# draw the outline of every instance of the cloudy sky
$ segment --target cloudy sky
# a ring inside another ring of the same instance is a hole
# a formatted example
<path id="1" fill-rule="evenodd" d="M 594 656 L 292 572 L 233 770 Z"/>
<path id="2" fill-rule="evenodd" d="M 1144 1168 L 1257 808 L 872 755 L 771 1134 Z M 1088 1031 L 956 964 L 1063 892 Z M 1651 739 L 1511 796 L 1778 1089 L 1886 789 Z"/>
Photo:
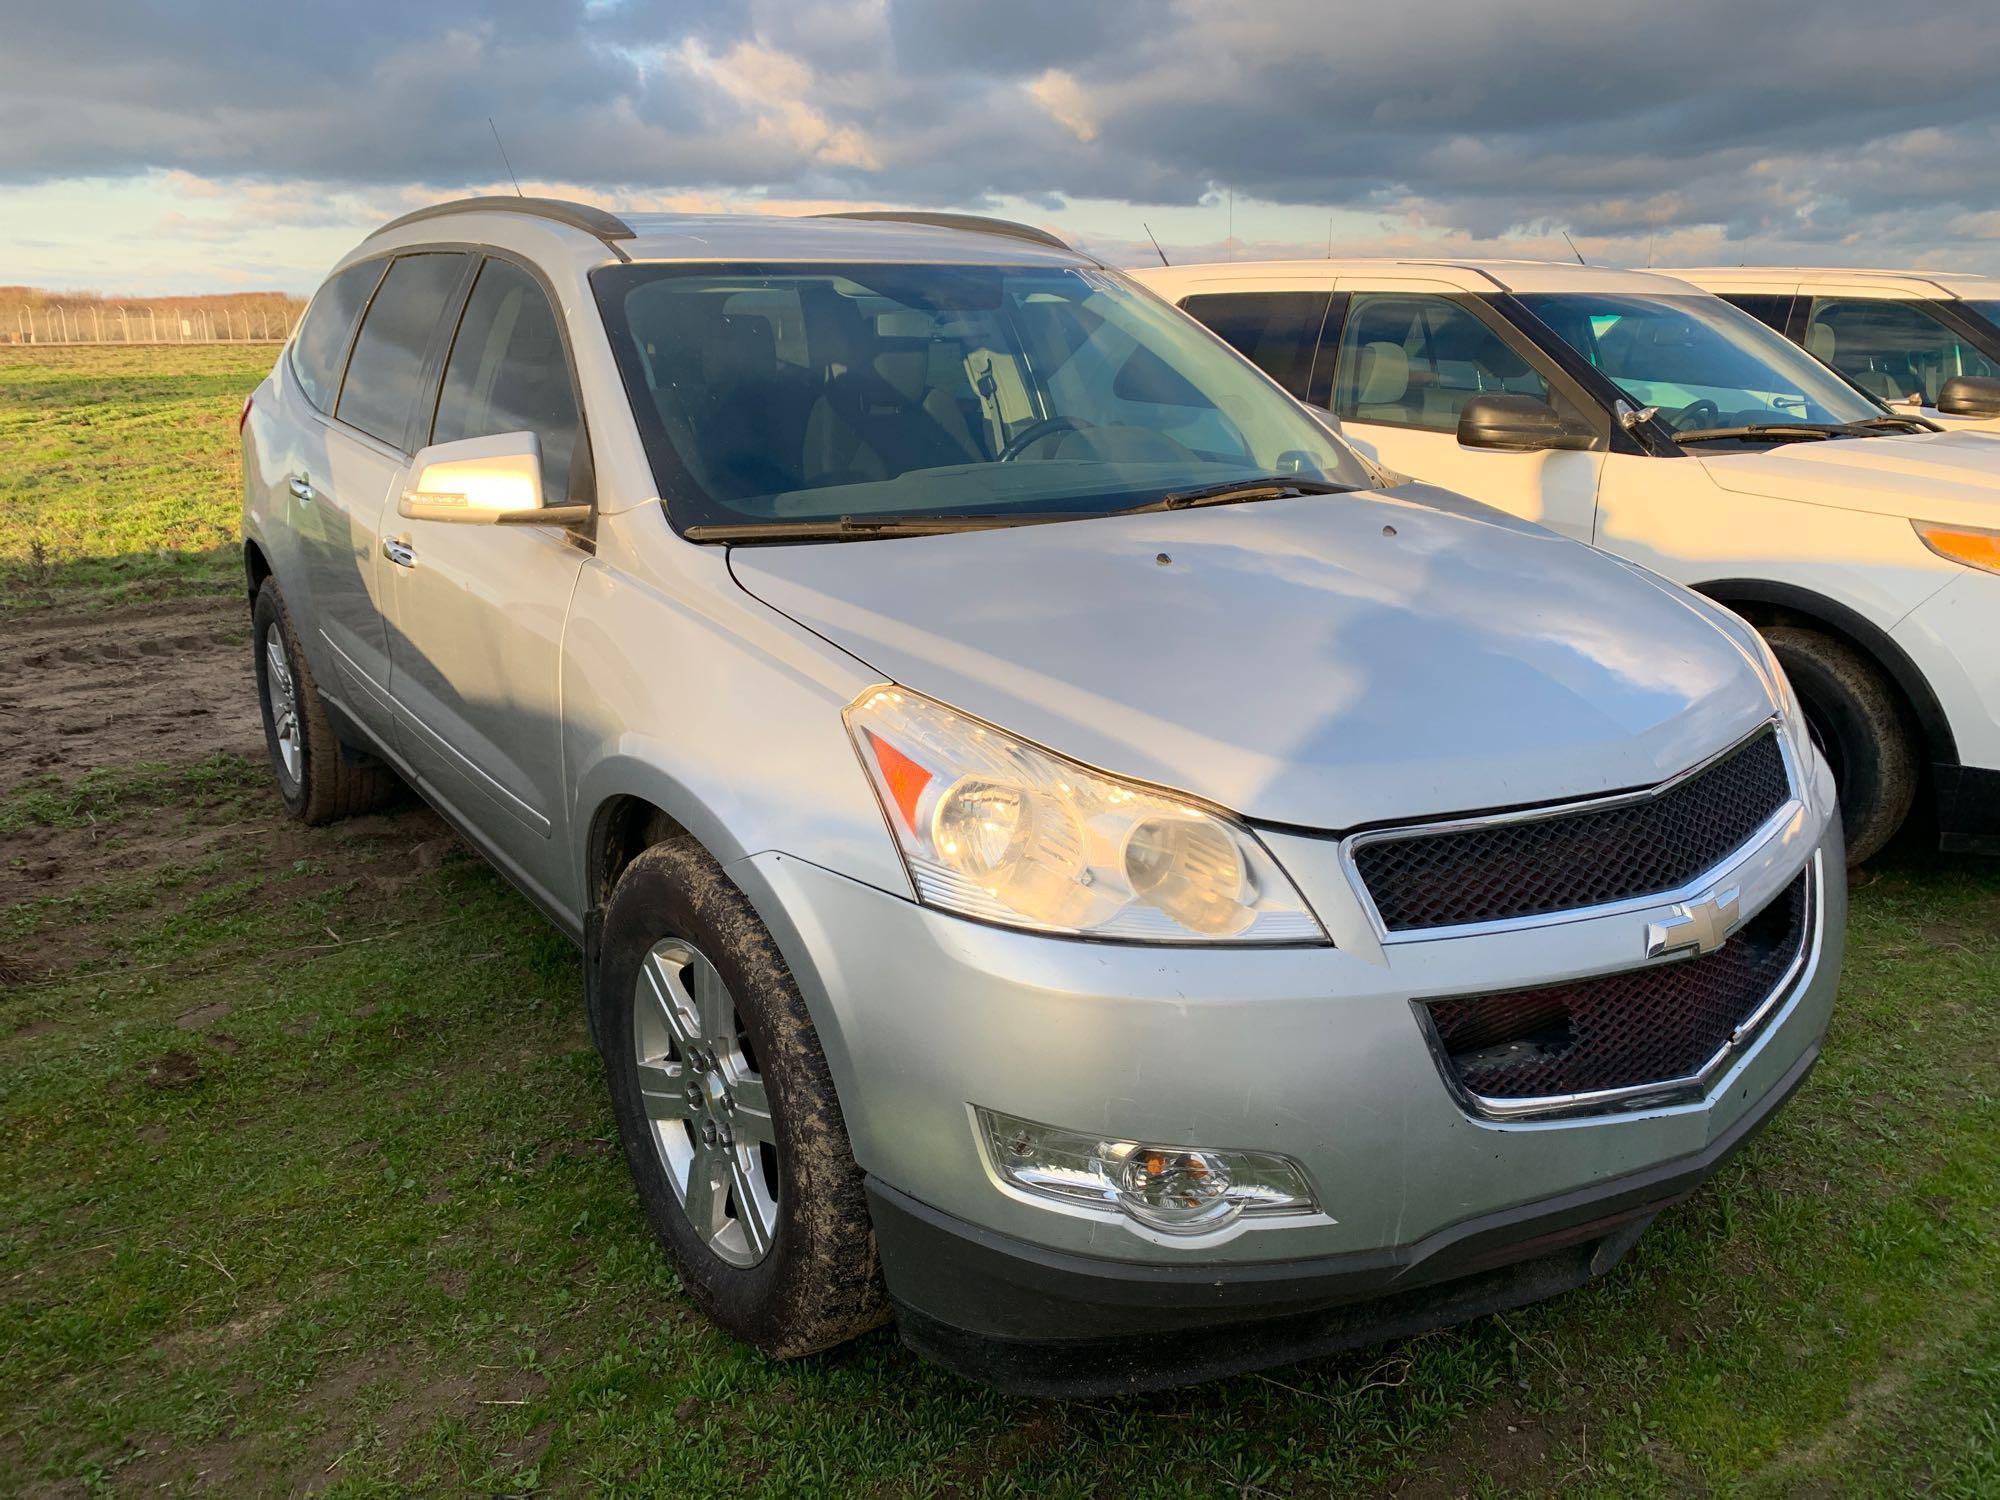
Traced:
<path id="1" fill-rule="evenodd" d="M 0 281 L 134 293 L 277 287 L 302 291 L 369 227 L 415 204 L 507 186 L 487 117 L 495 119 L 524 189 L 631 207 L 796 212 L 845 205 L 956 207 L 1037 221 L 1126 264 L 1150 258 L 1143 223 L 1177 260 L 1348 252 L 1566 254 L 1565 229 L 1592 261 L 1926 264 L 2000 272 L 2000 4 L 1976 0 L 1887 9 L 1874 0 L 1683 0 L 1665 8 L 1596 0 L 1430 3 L 1413 0 L 884 0 L 359 0 L 296 6 L 264 0 L 0 0 Z"/>

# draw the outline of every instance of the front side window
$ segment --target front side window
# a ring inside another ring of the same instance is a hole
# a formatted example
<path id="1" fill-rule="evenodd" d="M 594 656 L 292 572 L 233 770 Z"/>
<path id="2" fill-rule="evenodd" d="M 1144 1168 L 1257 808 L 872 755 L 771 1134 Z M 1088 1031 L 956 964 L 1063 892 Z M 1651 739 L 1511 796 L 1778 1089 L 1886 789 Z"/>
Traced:
<path id="1" fill-rule="evenodd" d="M 569 497 L 571 467 L 581 423 L 559 329 L 547 296 L 528 273 L 504 261 L 489 259 L 484 265 L 465 308 L 445 369 L 431 437 L 433 444 L 522 431 L 533 432 L 540 440 L 544 503 L 563 504 Z"/>
<path id="2" fill-rule="evenodd" d="M 318 291 L 294 338 L 290 355 L 293 371 L 314 406 L 331 413 L 340 381 L 341 367 L 356 320 L 383 273 L 384 261 L 376 260 L 353 265 L 335 275 Z"/>
<path id="3" fill-rule="evenodd" d="M 911 265 L 721 266 L 639 264 L 598 270 L 592 284 L 661 490 L 676 524 L 838 522 L 851 518 L 1106 514 L 1197 488 L 1281 476 L 1356 489 L 1376 482 L 1364 463 L 1257 370 L 1167 306 L 1110 272 L 1080 267 Z"/>
<path id="4" fill-rule="evenodd" d="M 1181 302 L 1183 310 L 1204 324 L 1295 396 L 1321 408 L 1328 406 L 1332 371 L 1332 350 L 1316 362 L 1321 332 L 1332 297 L 1325 291 L 1273 291 L 1193 295 Z"/>
<path id="5" fill-rule="evenodd" d="M 1517 294 L 1520 302 L 1640 407 L 1656 408 L 1660 417 L 1676 434 L 1781 424 L 1822 426 L 1865 421 L 1885 415 L 1882 409 L 1788 340 L 1718 297 L 1706 295 L 1539 294 Z"/>
<path id="6" fill-rule="evenodd" d="M 1443 296 L 1400 293 L 1356 293 L 1350 304 L 1341 337 L 1335 379 L 1335 411 L 1343 420 L 1456 432 L 1461 410 L 1470 399 L 1481 394 L 1521 394 L 1549 400 L 1549 383 L 1500 335 L 1467 309 Z"/>
<path id="7" fill-rule="evenodd" d="M 454 253 L 422 253 L 399 257 L 391 265 L 366 312 L 349 360 L 336 411 L 338 418 L 391 445 L 402 446 L 422 382 L 423 361 L 446 304 L 463 271 L 465 256 Z"/>
<path id="8" fill-rule="evenodd" d="M 1912 401 L 1934 408 L 1944 382 L 1959 375 L 1990 377 L 2000 374 L 2000 366 L 1914 301 L 1821 297 L 1813 301 L 1805 337 L 1806 349 L 1883 402 Z"/>

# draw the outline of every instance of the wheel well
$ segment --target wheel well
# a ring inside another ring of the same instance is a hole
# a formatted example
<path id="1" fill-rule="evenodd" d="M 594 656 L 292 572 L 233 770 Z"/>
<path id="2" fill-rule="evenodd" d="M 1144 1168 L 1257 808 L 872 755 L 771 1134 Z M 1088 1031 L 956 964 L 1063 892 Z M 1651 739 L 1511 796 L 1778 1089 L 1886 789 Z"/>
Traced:
<path id="1" fill-rule="evenodd" d="M 244 544 L 244 561 L 248 594 L 253 603 L 265 577 L 269 577 L 273 571 L 260 546 L 254 540 L 246 540 Z"/>
<path id="2" fill-rule="evenodd" d="M 1923 739 L 1927 761 L 1940 764 L 1956 764 L 1955 737 L 1935 695 L 1920 671 L 1888 634 L 1848 608 L 1799 589 L 1752 580 L 1695 585 L 1696 591 L 1736 612 L 1756 627 L 1786 626 L 1816 630 L 1848 646 L 1881 670 Z"/>
<path id="3" fill-rule="evenodd" d="M 592 824 L 587 871 L 589 909 L 600 910 L 631 860 L 649 847 L 686 833 L 686 829 L 668 813 L 641 797 L 620 795 L 608 799 L 597 811 Z"/>

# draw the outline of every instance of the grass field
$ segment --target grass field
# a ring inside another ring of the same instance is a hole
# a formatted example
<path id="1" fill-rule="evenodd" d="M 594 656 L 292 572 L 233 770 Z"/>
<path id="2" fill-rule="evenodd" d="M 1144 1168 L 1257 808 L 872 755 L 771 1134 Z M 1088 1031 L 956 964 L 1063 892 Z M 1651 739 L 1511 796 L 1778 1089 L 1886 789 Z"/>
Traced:
<path id="1" fill-rule="evenodd" d="M 581 1018 L 576 954 L 427 812 L 414 805 L 321 831 L 283 824 L 259 757 L 234 554 L 234 415 L 270 351 L 0 352 L 0 970 L 0 1492 L 594 1490 L 665 1495 L 1905 1494 L 2000 1496 L 2000 865 L 1897 852 L 1855 890 L 1849 969 L 1823 1064 L 1777 1122 L 1689 1203 L 1670 1211 L 1610 1278 L 1562 1300 L 1375 1350 L 1159 1397 L 1066 1404 L 1002 1399 L 913 1359 L 885 1332 L 826 1356 L 775 1366 L 714 1331 L 690 1310 L 640 1222 Z"/>

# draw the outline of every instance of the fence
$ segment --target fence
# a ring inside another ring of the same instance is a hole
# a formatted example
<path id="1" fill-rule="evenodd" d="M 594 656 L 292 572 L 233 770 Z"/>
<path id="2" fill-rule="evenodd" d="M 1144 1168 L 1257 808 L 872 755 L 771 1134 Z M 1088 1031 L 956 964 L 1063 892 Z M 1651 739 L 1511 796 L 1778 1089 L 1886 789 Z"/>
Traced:
<path id="1" fill-rule="evenodd" d="M 81 306 L 52 303 L 39 306 L 18 305 L 0 309 L 0 344 L 196 344 L 281 341 L 288 336 L 304 307 L 246 303 L 205 306 L 86 304 Z"/>

